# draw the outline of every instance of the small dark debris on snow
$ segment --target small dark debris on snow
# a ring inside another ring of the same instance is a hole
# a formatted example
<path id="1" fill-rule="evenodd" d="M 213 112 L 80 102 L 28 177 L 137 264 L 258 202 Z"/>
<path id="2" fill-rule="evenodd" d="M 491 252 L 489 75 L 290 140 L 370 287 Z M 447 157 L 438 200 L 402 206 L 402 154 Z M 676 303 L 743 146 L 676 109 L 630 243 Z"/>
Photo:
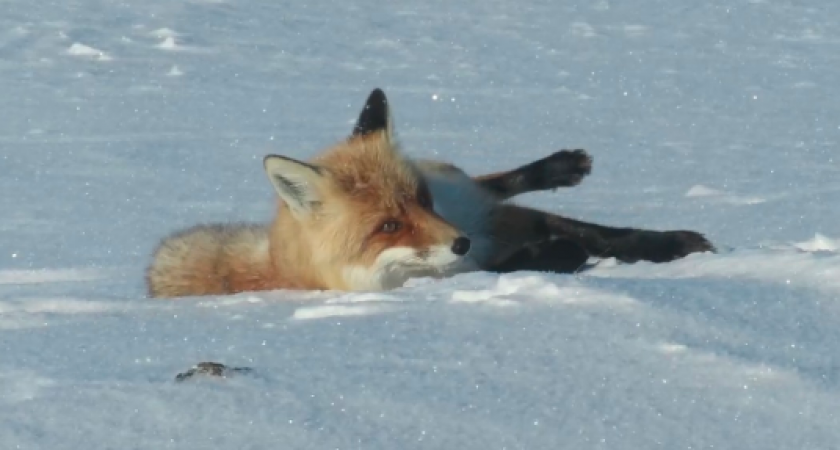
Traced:
<path id="1" fill-rule="evenodd" d="M 179 373 L 175 378 L 176 382 L 182 382 L 197 376 L 207 376 L 224 378 L 228 378 L 236 374 L 244 374 L 251 373 L 253 369 L 246 367 L 228 367 L 223 364 L 214 362 L 202 362 L 199 363 L 189 370 L 183 373 Z"/>

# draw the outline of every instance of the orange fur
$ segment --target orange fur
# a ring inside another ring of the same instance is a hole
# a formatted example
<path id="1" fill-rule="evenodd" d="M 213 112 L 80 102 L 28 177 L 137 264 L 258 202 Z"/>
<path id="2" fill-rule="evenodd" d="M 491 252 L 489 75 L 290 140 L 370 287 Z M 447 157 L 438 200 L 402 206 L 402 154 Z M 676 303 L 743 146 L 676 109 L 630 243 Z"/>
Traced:
<path id="1" fill-rule="evenodd" d="M 280 198 L 275 219 L 267 225 L 201 225 L 175 234 L 161 241 L 146 274 L 150 297 L 179 297 L 277 289 L 330 290 L 381 290 L 399 286 L 413 276 L 445 276 L 476 269 L 488 269 L 522 245 L 540 236 L 529 213 L 502 203 L 459 168 L 441 161 L 415 161 L 405 158 L 394 141 L 387 102 L 381 90 L 373 90 L 351 137 L 325 150 L 307 162 L 270 154 L 264 161 L 266 173 Z"/>
<path id="2" fill-rule="evenodd" d="M 404 158 L 384 130 L 364 136 L 356 136 L 325 151 L 309 162 L 324 170 L 317 187 L 323 201 L 315 212 L 301 219 L 294 216 L 286 202 L 280 201 L 275 219 L 268 226 L 250 225 L 203 225 L 174 234 L 161 242 L 147 271 L 148 292 L 151 297 L 172 297 L 221 294 L 274 289 L 324 289 L 347 290 L 355 288 L 346 271 L 353 267 L 370 267 L 385 249 L 400 247 L 422 250 L 433 245 L 447 245 L 460 235 L 459 231 L 433 211 L 425 182 L 415 166 Z M 386 220 L 398 220 L 402 225 L 398 231 L 386 234 L 376 232 Z"/>

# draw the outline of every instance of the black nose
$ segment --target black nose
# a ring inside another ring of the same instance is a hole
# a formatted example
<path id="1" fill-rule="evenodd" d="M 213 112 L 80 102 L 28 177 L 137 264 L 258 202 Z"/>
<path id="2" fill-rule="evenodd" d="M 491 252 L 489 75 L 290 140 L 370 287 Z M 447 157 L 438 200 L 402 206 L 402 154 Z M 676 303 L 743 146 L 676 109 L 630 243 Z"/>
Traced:
<path id="1" fill-rule="evenodd" d="M 465 237 L 459 237 L 455 239 L 451 248 L 452 252 L 457 255 L 462 256 L 466 254 L 470 250 L 471 243 L 469 239 Z"/>

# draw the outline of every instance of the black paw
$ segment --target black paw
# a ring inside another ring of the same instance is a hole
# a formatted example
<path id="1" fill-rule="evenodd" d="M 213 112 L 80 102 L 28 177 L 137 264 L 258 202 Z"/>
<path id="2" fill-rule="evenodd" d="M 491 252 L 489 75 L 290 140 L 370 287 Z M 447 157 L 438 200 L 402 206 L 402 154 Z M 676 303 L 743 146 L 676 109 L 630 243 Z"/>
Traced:
<path id="1" fill-rule="evenodd" d="M 686 256 L 692 253 L 716 251 L 715 246 L 701 234 L 693 231 L 651 231 L 645 230 L 633 234 L 613 243 L 616 258 L 626 262 L 635 262 L 641 260 L 645 260 L 659 263 L 672 261 Z"/>
<path id="2" fill-rule="evenodd" d="M 253 369 L 245 367 L 228 367 L 221 363 L 209 362 L 201 362 L 186 372 L 178 374 L 175 378 L 177 382 L 182 382 L 197 376 L 204 376 L 224 378 L 228 378 L 234 374 L 243 373 L 250 373 Z"/>
<path id="3" fill-rule="evenodd" d="M 688 255 L 692 253 L 707 252 L 715 252 L 716 250 L 713 244 L 705 238 L 702 234 L 691 231 L 669 231 L 663 233 L 668 236 L 672 250 L 672 255 L 676 258 L 680 258 Z"/>
<path id="4" fill-rule="evenodd" d="M 575 150 L 561 150 L 553 154 L 534 163 L 534 170 L 538 169 L 541 172 L 539 177 L 542 181 L 542 189 L 555 189 L 559 187 L 571 187 L 580 184 L 584 177 L 590 174 L 592 169 L 593 158 L 583 149 L 577 149 Z"/>

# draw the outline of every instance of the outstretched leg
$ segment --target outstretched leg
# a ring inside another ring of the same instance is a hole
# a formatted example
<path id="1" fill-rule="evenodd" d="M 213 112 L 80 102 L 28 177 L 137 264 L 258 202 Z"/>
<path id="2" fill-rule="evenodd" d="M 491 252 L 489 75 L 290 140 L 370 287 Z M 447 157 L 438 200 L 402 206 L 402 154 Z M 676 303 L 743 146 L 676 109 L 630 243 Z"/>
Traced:
<path id="1" fill-rule="evenodd" d="M 688 230 L 657 231 L 633 228 L 616 228 L 570 219 L 545 212 L 544 221 L 551 234 L 575 241 L 584 247 L 590 255 L 600 257 L 613 257 L 624 262 L 634 262 L 642 260 L 657 262 L 666 262 L 681 258 L 696 252 L 716 251 L 714 247 L 701 233 Z"/>
<path id="2" fill-rule="evenodd" d="M 575 248 L 566 244 L 557 244 L 558 240 L 571 242 L 584 251 L 587 256 L 604 257 L 614 257 L 621 261 L 630 263 L 645 260 L 655 262 L 668 262 L 696 252 L 714 251 L 714 246 L 700 233 L 685 230 L 669 231 L 659 231 L 630 228 L 617 228 L 575 220 L 537 210 L 516 205 L 505 204 L 498 206 L 494 214 L 493 237 L 502 249 L 487 269 L 507 271 L 518 270 L 548 270 L 560 272 L 570 271 L 550 269 L 552 259 L 559 269 L 571 267 L 575 261 L 580 259 Z M 531 266 L 548 267 L 545 269 L 530 269 Z M 529 253 L 534 260 L 529 262 Z"/>
<path id="3" fill-rule="evenodd" d="M 509 171 L 500 172 L 473 177 L 478 184 L 498 200 L 502 201 L 523 193 L 574 186 L 580 183 L 585 176 L 590 174 L 592 165 L 592 158 L 583 150 L 561 150 L 549 156 Z"/>

